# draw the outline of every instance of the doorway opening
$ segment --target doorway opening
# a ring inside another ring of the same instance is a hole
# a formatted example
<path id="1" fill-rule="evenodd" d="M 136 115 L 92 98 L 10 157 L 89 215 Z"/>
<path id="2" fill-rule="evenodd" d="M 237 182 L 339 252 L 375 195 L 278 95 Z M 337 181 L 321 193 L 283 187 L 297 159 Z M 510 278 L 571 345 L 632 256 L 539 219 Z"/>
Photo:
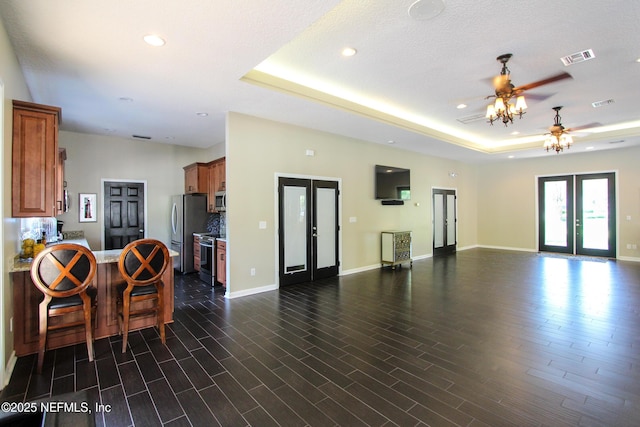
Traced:
<path id="1" fill-rule="evenodd" d="M 538 177 L 538 230 L 539 250 L 571 254 L 616 258 L 616 225 L 615 172 L 604 173 L 582 174 L 544 177 Z"/>
<path id="2" fill-rule="evenodd" d="M 434 188 L 432 191 L 433 232 L 433 256 L 453 253 L 456 251 L 457 239 L 457 199 L 456 190 L 452 189 L 438 189 Z"/>
<path id="3" fill-rule="evenodd" d="M 103 180 L 104 234 L 104 250 L 121 249 L 129 243 L 145 237 L 146 205 L 146 182 L 122 181 L 109 181 Z"/>
<path id="4" fill-rule="evenodd" d="M 330 180 L 303 178 L 278 177 L 278 251 L 279 257 L 278 266 L 280 286 L 313 281 L 337 275 L 339 268 L 339 181 Z"/>

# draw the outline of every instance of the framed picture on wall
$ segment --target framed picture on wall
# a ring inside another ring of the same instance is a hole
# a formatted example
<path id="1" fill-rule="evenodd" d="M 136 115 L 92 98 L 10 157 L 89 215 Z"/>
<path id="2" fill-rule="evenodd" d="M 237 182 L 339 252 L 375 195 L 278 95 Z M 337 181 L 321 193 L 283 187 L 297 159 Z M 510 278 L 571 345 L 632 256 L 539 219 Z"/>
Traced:
<path id="1" fill-rule="evenodd" d="M 79 193 L 79 222 L 97 222 L 97 195 L 94 193 Z"/>

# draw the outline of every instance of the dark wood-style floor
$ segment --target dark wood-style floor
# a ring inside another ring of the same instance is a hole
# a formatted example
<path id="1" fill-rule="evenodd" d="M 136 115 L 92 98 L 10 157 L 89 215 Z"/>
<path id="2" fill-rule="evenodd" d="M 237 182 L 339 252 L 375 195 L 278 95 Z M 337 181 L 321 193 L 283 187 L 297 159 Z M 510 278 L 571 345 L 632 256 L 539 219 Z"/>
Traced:
<path id="1" fill-rule="evenodd" d="M 9 385 L 2 392 L 2 401 L 27 401 L 85 389 L 92 399 L 112 407 L 97 416 L 98 425 L 117 426 L 135 425 L 318 426 L 636 426 L 640 425 L 640 263 L 574 259 L 475 248 L 451 256 L 415 261 L 412 268 L 375 270 L 226 301 L 221 290 L 208 288 L 193 275 L 176 278 L 176 322 L 169 327 L 167 346 L 162 346 L 154 328 L 131 334 L 129 352 L 120 354 L 118 338 L 96 342 L 96 362 L 88 363 L 84 345 L 48 352 L 44 375 L 35 375 L 35 356 L 19 358 Z"/>

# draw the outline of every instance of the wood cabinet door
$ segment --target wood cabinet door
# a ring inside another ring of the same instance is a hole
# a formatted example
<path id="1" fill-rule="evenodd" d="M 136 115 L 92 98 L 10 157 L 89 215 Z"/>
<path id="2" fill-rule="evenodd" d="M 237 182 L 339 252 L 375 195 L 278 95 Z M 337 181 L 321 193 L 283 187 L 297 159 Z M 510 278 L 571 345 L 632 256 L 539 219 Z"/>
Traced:
<path id="1" fill-rule="evenodd" d="M 208 184 L 208 169 L 207 164 L 201 163 L 196 163 L 184 167 L 185 175 L 185 194 L 207 193 Z"/>
<path id="2" fill-rule="evenodd" d="M 12 217 L 51 217 L 56 215 L 56 171 L 58 163 L 58 125 L 60 114 L 60 108 L 22 102 L 14 100 L 13 115 L 12 179 Z"/>
<path id="3" fill-rule="evenodd" d="M 218 241 L 216 244 L 216 280 L 224 286 L 226 286 L 226 243 Z"/>

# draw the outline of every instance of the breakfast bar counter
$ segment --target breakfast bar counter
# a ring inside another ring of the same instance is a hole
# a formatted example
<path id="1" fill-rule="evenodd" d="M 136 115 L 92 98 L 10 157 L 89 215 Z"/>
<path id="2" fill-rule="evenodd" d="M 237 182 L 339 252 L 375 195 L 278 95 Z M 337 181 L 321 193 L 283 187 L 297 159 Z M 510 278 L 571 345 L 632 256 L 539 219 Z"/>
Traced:
<path id="1" fill-rule="evenodd" d="M 17 257 L 8 265 L 13 287 L 14 327 L 14 347 L 17 357 L 38 352 L 39 333 L 38 306 L 43 296 L 31 280 L 30 273 L 31 262 L 20 261 Z M 117 335 L 119 331 L 118 319 L 116 306 L 117 296 L 117 286 L 125 282 L 118 269 L 118 260 L 122 249 L 102 251 L 93 251 L 97 262 L 97 269 L 93 284 L 98 289 L 96 321 L 94 332 L 95 339 Z M 79 343 L 85 343 L 84 328 L 72 328 L 49 332 L 47 340 L 47 348 L 52 349 Z M 170 264 L 163 276 L 165 309 L 164 314 L 165 323 L 173 323 L 174 299 L 174 271 Z M 156 325 L 155 315 L 149 315 L 130 319 L 130 330 L 140 329 Z M 170 256 L 178 256 L 177 252 L 170 250 Z M 139 307 L 143 307 L 151 302 L 142 302 Z M 74 241 L 65 241 L 65 243 L 79 243 Z"/>

